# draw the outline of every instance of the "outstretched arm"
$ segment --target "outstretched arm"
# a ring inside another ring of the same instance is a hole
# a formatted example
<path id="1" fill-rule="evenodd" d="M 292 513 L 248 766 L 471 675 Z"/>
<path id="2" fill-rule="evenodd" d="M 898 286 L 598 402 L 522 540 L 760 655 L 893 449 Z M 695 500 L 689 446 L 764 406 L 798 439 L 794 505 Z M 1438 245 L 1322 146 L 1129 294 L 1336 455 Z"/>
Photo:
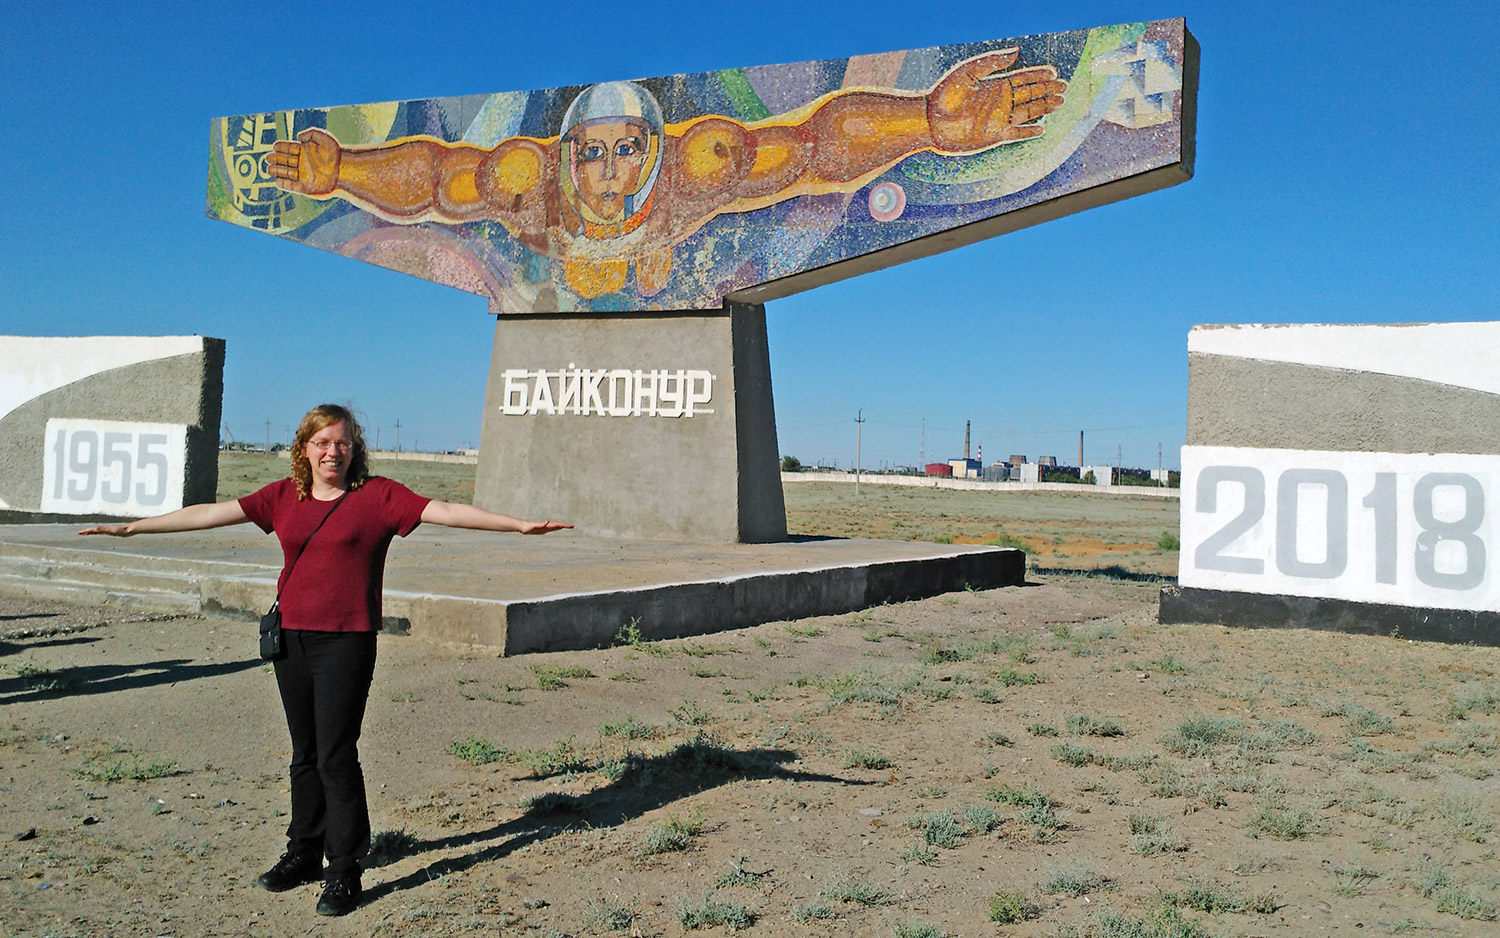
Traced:
<path id="1" fill-rule="evenodd" d="M 861 91 L 833 93 L 798 124 L 773 119 L 749 126 L 724 118 L 711 118 L 692 125 L 683 134 L 676 170 L 688 201 L 714 203 L 737 202 L 733 210 L 750 209 L 799 195 L 847 188 L 877 175 L 905 157 L 923 151 L 955 154 L 976 153 L 1001 144 L 1042 136 L 1044 129 L 1037 121 L 1060 106 L 1067 86 L 1051 65 L 1007 71 L 1017 61 L 1017 50 L 1009 49 L 977 56 L 954 67 L 926 95 Z"/>
<path id="2" fill-rule="evenodd" d="M 315 197 L 340 197 L 399 221 L 420 221 L 428 218 L 451 223 L 490 217 L 515 224 L 534 222 L 545 211 L 544 182 L 551 170 L 546 146 L 527 138 L 514 138 L 487 150 L 467 144 L 451 144 L 428 138 L 412 138 L 373 147 L 346 148 L 324 130 L 310 128 L 299 133 L 296 141 L 277 141 L 266 166 L 281 188 Z"/>
<path id="3" fill-rule="evenodd" d="M 422 522 L 453 527 L 526 534 L 544 534 L 559 530 L 573 528 L 570 524 L 549 521 L 537 522 L 522 520 L 459 503 L 452 503 L 433 500 L 425 507 L 421 516 Z"/>
<path id="4" fill-rule="evenodd" d="M 79 531 L 79 535 L 107 535 L 119 537 L 127 537 L 143 533 L 160 533 L 194 531 L 242 523 L 249 520 L 237 499 L 217 503 L 193 505 L 161 515 L 125 523 L 93 526 Z"/>

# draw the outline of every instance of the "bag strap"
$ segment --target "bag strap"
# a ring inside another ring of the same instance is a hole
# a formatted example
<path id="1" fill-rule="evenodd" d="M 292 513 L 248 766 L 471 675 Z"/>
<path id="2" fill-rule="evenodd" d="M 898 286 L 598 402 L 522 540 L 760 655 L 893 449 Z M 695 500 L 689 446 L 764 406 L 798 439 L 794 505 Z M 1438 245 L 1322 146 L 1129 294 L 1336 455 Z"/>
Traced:
<path id="1" fill-rule="evenodd" d="M 285 585 L 289 579 L 293 569 L 313 537 L 349 494 L 347 489 L 322 518 L 304 541 L 297 554 L 289 564 L 278 588 L 276 599 L 273 603 L 272 610 L 279 608 L 279 600 Z"/>

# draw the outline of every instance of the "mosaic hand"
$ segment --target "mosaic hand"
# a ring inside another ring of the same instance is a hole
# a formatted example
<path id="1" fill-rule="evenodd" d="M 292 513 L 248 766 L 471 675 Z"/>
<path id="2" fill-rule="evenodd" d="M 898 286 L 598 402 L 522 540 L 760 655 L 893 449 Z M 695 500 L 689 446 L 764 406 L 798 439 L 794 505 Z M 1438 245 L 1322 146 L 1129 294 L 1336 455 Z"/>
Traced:
<path id="1" fill-rule="evenodd" d="M 1006 142 L 1034 138 L 1043 134 L 1043 128 L 1034 122 L 1061 106 L 1068 82 L 1058 79 L 1054 67 L 1044 66 L 1005 72 L 1017 60 L 1017 50 L 1010 49 L 980 56 L 960 64 L 941 80 L 928 97 L 929 120 L 936 149 L 947 152 L 973 152 Z"/>
<path id="2" fill-rule="evenodd" d="M 315 196 L 326 195 L 337 187 L 341 153 L 340 145 L 331 135 L 320 129 L 308 129 L 299 133 L 297 141 L 277 141 L 273 152 L 267 156 L 267 168 L 282 189 Z"/>

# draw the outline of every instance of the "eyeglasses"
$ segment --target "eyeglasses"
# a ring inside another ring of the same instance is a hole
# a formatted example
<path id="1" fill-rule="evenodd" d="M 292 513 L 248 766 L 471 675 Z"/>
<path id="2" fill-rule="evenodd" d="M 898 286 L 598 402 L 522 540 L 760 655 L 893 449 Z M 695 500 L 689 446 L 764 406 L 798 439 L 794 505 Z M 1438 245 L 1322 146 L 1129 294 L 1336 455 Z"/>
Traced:
<path id="1" fill-rule="evenodd" d="M 325 452 L 330 449 L 334 449 L 338 451 L 348 451 L 352 449 L 352 442 L 347 440 L 335 440 L 331 441 L 315 440 L 309 440 L 310 445 L 320 452 Z"/>

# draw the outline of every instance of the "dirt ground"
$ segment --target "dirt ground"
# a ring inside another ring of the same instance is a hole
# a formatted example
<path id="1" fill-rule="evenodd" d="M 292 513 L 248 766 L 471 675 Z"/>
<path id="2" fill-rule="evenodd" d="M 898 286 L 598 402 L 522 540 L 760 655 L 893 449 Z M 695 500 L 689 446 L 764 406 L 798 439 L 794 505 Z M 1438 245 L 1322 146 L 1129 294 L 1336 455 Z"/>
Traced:
<path id="1" fill-rule="evenodd" d="M 942 596 L 843 616 L 771 624 L 694 639 L 579 652 L 500 659 L 467 655 L 407 637 L 383 637 L 362 747 L 376 833 L 363 906 L 342 920 L 315 917 L 316 885 L 273 896 L 252 881 L 283 849 L 288 744 L 270 671 L 251 656 L 253 625 L 210 619 L 137 619 L 115 611 L 0 600 L 0 864 L 0 936 L 518 935 L 535 936 L 732 934 L 839 936 L 1494 934 L 1500 867 L 1495 860 L 1500 649 L 1417 644 L 1399 638 L 1155 624 L 1158 584 L 1137 579 L 1033 574 L 1027 586 Z"/>

